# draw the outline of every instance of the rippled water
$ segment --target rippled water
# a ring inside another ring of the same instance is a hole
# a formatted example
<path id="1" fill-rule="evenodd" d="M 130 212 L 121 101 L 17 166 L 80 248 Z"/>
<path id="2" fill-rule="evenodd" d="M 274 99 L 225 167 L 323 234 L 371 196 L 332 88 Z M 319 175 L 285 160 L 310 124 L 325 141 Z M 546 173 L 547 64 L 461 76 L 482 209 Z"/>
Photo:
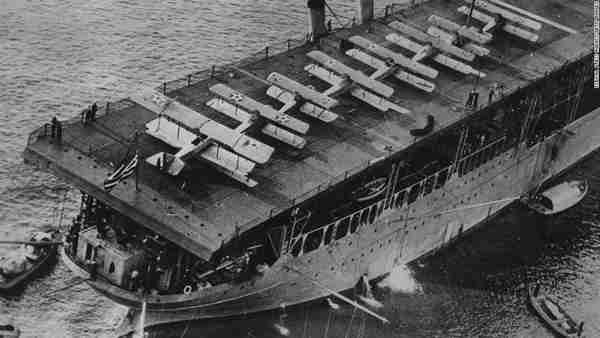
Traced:
<path id="1" fill-rule="evenodd" d="M 24 165 L 20 156 L 29 131 L 54 116 L 69 117 L 92 101 L 123 97 L 140 85 L 152 86 L 213 64 L 231 60 L 261 49 L 269 42 L 303 34 L 306 26 L 304 0 L 143 1 L 139 0 L 0 0 L 0 173 L 0 238 L 23 238 L 30 230 L 47 228 L 58 223 L 58 210 L 64 207 L 66 220 L 74 214 L 79 196 L 64 183 Z M 377 298 L 385 301 L 379 312 L 391 320 L 393 324 L 385 326 L 341 303 L 339 311 L 332 311 L 323 301 L 287 310 L 283 319 L 279 311 L 231 320 L 205 321 L 161 327 L 151 332 L 151 337 L 279 337 L 289 328 L 291 337 L 450 337 L 476 336 L 493 337 L 549 337 L 550 333 L 526 307 L 524 288 L 527 282 L 538 281 L 577 318 L 585 320 L 588 337 L 600 336 L 600 299 L 598 295 L 600 275 L 600 170 L 598 153 L 569 172 L 566 177 L 586 177 L 591 183 L 591 192 L 579 206 L 553 219 L 536 216 L 519 206 L 514 207 L 457 245 L 406 270 L 399 270 L 376 291 Z M 119 321 L 125 309 L 97 295 L 84 285 L 73 285 L 72 275 L 59 263 L 13 296 L 0 296 L 0 316 L 11 316 L 27 337 L 87 337 L 110 336 L 110 328 Z M 329 1 L 343 15 L 352 17 L 351 0 Z"/>

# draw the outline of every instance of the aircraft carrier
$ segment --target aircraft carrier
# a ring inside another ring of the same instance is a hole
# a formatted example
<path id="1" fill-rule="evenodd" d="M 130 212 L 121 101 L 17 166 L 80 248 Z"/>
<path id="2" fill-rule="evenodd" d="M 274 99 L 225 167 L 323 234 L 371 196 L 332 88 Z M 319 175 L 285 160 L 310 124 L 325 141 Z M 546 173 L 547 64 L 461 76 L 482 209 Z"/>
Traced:
<path id="1" fill-rule="evenodd" d="M 592 1 L 516 0 L 413 1 L 407 6 L 390 5 L 375 13 L 372 0 L 357 1 L 358 16 L 339 28 L 337 15 L 329 18 L 325 1 L 312 0 L 307 3 L 311 31 L 304 38 L 261 50 L 259 54 L 229 65 L 213 66 L 157 87 L 135 89 L 128 98 L 79 113 L 67 121 L 54 120 L 31 133 L 24 154 L 25 161 L 63 179 L 82 192 L 81 210 L 70 228 L 63 253 L 66 264 L 98 292 L 133 309 L 145 309 L 149 323 L 232 316 L 267 310 L 331 296 L 378 315 L 339 293 L 387 274 L 391 269 L 442 249 L 516 200 L 536 192 L 542 184 L 594 151 L 600 144 L 600 103 L 593 88 L 593 32 Z"/>

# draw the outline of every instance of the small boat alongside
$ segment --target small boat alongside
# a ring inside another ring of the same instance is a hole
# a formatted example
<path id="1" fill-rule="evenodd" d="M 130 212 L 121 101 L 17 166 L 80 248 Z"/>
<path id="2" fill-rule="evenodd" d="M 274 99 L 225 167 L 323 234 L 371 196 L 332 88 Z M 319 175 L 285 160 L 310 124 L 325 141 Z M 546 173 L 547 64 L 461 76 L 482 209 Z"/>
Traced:
<path id="1" fill-rule="evenodd" d="M 529 287 L 528 292 L 529 302 L 540 318 L 550 326 L 555 333 L 562 337 L 583 337 L 581 336 L 583 329 L 583 321 L 578 325 L 576 321 L 570 317 L 566 311 L 556 302 L 547 296 L 539 293 L 539 286 L 534 287 Z"/>
<path id="2" fill-rule="evenodd" d="M 555 186 L 533 197 L 525 199 L 524 202 L 528 207 L 541 214 L 548 215 L 556 214 L 566 210 L 572 207 L 581 201 L 587 193 L 589 188 L 587 182 L 583 180 L 575 180 L 573 181 L 568 181 Z"/>
<path id="3" fill-rule="evenodd" d="M 10 324 L 0 324 L 0 338 L 16 338 L 20 337 L 20 330 L 12 325 Z"/>
<path id="4" fill-rule="evenodd" d="M 18 248 L 9 252 L 5 255 L 0 257 L 0 291 L 8 291 L 16 287 L 31 278 L 38 270 L 47 265 L 50 259 L 56 255 L 59 242 L 56 233 L 39 232 L 34 233 L 29 241 L 14 241 L 14 243 L 23 243 Z"/>

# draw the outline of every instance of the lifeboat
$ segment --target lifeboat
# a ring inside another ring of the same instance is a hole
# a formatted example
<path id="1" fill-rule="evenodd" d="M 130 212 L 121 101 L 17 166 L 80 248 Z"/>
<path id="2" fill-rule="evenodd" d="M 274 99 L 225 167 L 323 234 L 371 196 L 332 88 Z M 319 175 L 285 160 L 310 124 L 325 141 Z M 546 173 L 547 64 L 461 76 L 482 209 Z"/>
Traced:
<path id="1" fill-rule="evenodd" d="M 547 296 L 539 293 L 539 285 L 535 289 L 531 287 L 528 290 L 529 301 L 532 307 L 541 319 L 557 334 L 561 337 L 581 337 L 583 329 L 583 321 L 578 325 L 576 321 L 572 319 L 560 305 Z"/>
<path id="2" fill-rule="evenodd" d="M 575 205 L 583 199 L 587 193 L 589 188 L 586 181 L 575 180 L 562 183 L 551 188 L 529 199 L 525 200 L 525 204 L 532 209 L 541 214 L 548 215 L 556 214 L 566 210 Z"/>
<path id="3" fill-rule="evenodd" d="M 382 177 L 371 181 L 367 183 L 361 187 L 353 191 L 352 195 L 357 202 L 363 202 L 368 201 L 377 197 L 382 194 L 385 190 L 387 178 L 386 177 Z"/>
<path id="4" fill-rule="evenodd" d="M 36 250 L 32 245 L 23 245 L 21 249 L 10 252 L 14 257 L 0 257 L 0 292 L 4 291 L 8 291 L 22 284 L 34 276 L 35 273 L 48 264 L 51 258 L 55 257 L 59 241 L 56 234 L 37 232 L 31 237 L 31 242 L 48 242 L 48 245 L 39 245 Z"/>
<path id="5" fill-rule="evenodd" d="M 16 338 L 20 337 L 20 330 L 9 324 L 10 325 L 0 325 L 0 337 L 3 338 Z"/>

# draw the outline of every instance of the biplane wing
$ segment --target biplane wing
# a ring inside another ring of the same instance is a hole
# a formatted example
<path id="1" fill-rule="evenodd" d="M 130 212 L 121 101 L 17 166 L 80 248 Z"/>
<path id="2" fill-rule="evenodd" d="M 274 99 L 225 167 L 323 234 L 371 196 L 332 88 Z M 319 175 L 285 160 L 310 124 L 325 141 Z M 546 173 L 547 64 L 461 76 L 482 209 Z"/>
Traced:
<path id="1" fill-rule="evenodd" d="M 212 86 L 209 90 L 219 96 L 233 104 L 241 107 L 251 112 L 256 112 L 261 116 L 275 123 L 302 134 L 305 134 L 309 128 L 309 124 L 277 110 L 270 106 L 259 102 L 223 84 L 219 83 Z"/>
<path id="2" fill-rule="evenodd" d="M 299 96 L 324 108 L 329 109 L 338 104 L 338 101 L 313 89 L 303 85 L 277 72 L 272 72 L 266 79 L 270 81 L 285 90 L 289 92 L 298 94 Z"/>
<path id="3" fill-rule="evenodd" d="M 167 97 L 152 90 L 144 90 L 132 96 L 131 99 L 146 108 L 154 112 L 160 117 L 164 117 L 179 124 L 195 134 L 203 135 L 218 143 L 226 146 L 236 153 L 253 161 L 262 164 L 267 162 L 274 151 L 274 148 L 256 140 L 238 131 L 221 124 Z"/>
<path id="4" fill-rule="evenodd" d="M 381 82 L 371 78 L 361 72 L 349 67 L 341 62 L 322 52 L 317 50 L 307 53 L 307 56 L 335 72 L 349 77 L 354 82 L 376 93 L 385 97 L 390 97 L 394 94 L 394 89 L 387 85 Z"/>
<path id="5" fill-rule="evenodd" d="M 242 126 L 250 126 L 253 122 L 253 115 L 221 98 L 213 98 L 206 103 L 206 105 L 217 111 L 222 113 L 242 123 Z M 261 127 L 261 132 L 280 141 L 299 149 L 303 148 L 307 142 L 304 138 L 272 124 L 268 123 Z"/>
<path id="6" fill-rule="evenodd" d="M 147 162 L 172 175 L 178 175 L 185 166 L 186 159 L 197 154 L 201 158 L 226 175 L 250 187 L 254 187 L 258 183 L 246 176 L 255 168 L 255 163 L 225 148 L 207 137 L 203 139 L 194 133 L 164 117 L 159 117 L 146 124 L 146 133 L 164 142 L 172 147 L 179 149 L 177 153 L 173 155 L 161 152 L 151 156 L 146 159 Z"/>

